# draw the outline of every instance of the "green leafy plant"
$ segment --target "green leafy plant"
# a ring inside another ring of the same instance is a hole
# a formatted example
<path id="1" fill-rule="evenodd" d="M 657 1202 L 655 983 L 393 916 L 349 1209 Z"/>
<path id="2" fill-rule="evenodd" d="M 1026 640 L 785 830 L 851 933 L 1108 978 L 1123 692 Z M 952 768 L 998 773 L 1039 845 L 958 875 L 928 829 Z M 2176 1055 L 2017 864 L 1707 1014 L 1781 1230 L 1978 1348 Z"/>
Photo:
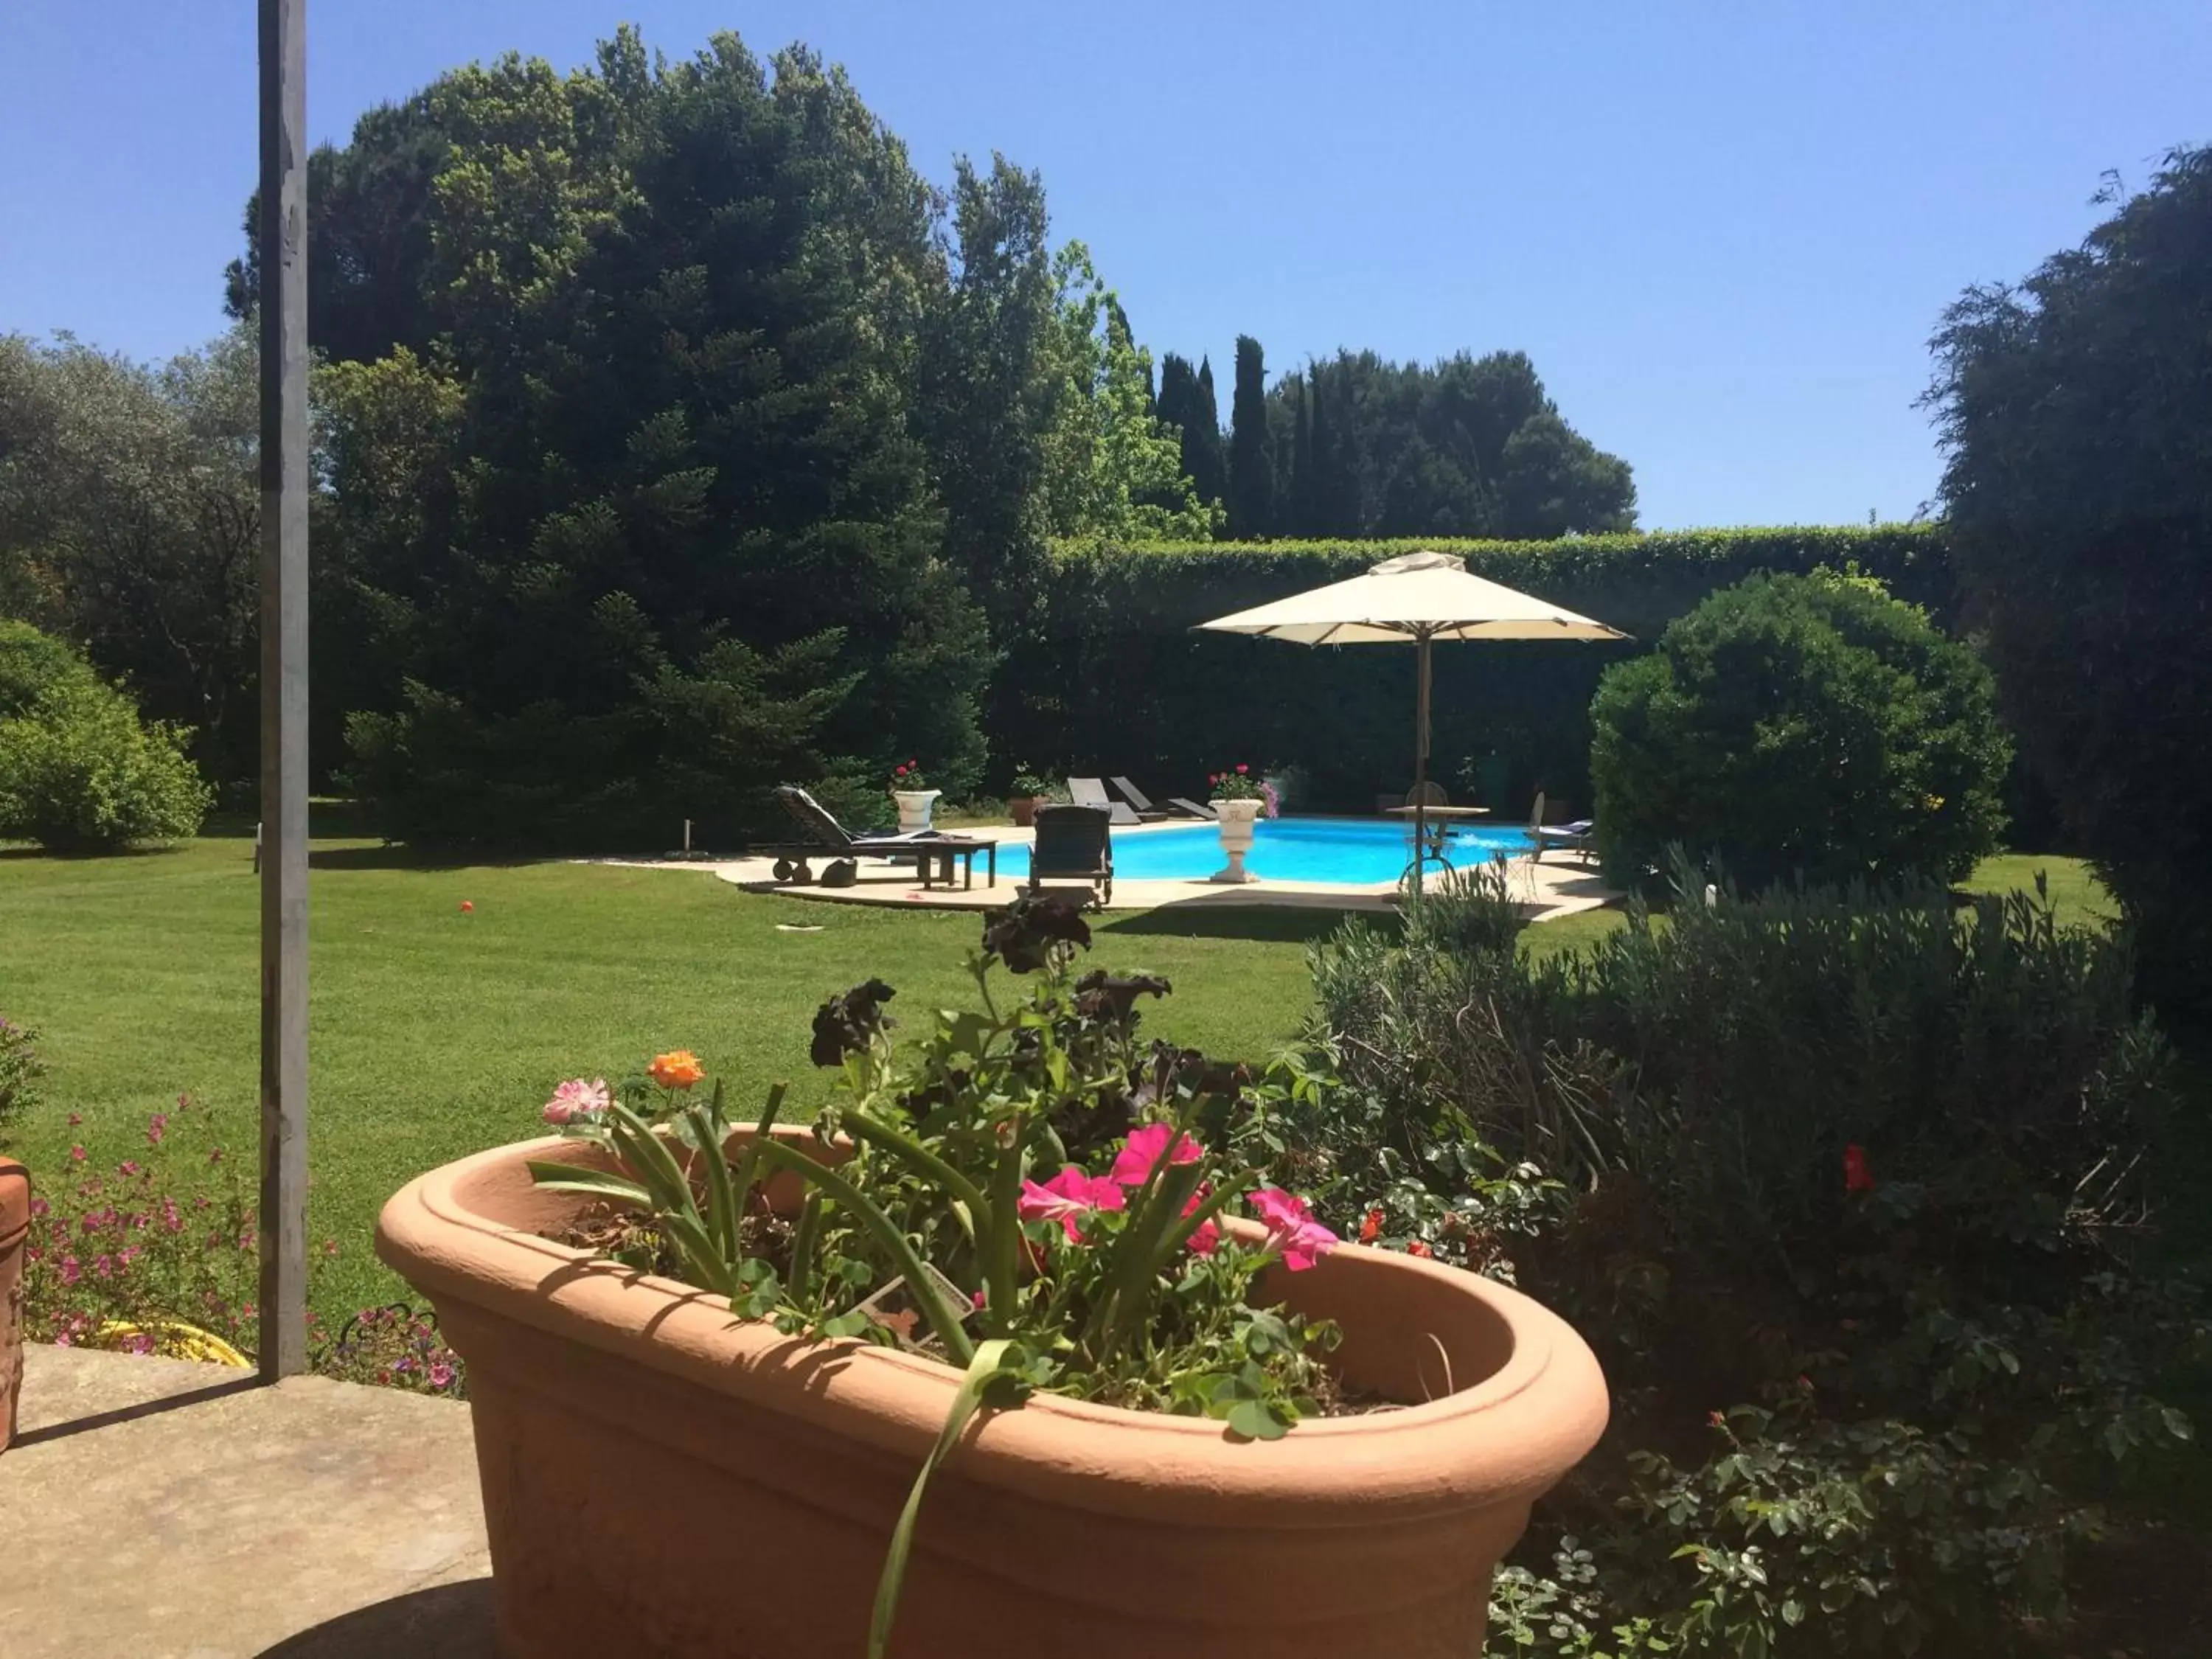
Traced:
<path id="1" fill-rule="evenodd" d="M 46 1067 L 35 1045 L 37 1033 L 29 1028 L 0 1015 L 0 1133 L 38 1103 Z"/>
<path id="2" fill-rule="evenodd" d="M 1059 799 L 1065 796 L 1064 787 L 1045 774 L 1024 764 L 1015 767 L 1011 786 L 1012 799 Z"/>
<path id="3" fill-rule="evenodd" d="M 0 718 L 0 839 L 30 840 L 58 851 L 106 851 L 139 842 L 177 839 L 195 834 L 213 798 L 185 751 L 186 732 L 161 723 L 143 724 L 128 696 L 88 676 L 55 679 L 14 718 Z"/>
<path id="4" fill-rule="evenodd" d="M 965 1371 L 956 1404 L 896 1532 L 880 1589 L 872 1651 L 881 1651 L 927 1478 L 969 1417 L 1042 1389 L 1125 1407 L 1212 1417 L 1244 1439 L 1273 1439 L 1314 1409 L 1334 1329 L 1254 1302 L 1256 1277 L 1273 1264 L 1303 1272 L 1337 1242 L 1299 1198 L 1257 1177 L 1252 1133 L 1276 1085 L 1196 1052 L 1139 1042 L 1137 1001 L 1169 994 L 1164 979 L 1072 971 L 1089 927 L 1066 901 L 1029 896 L 987 919 L 981 948 L 969 959 L 981 1009 L 939 1014 L 910 1054 L 891 1045 L 888 984 L 872 980 L 827 1001 L 817 1013 L 811 1057 L 840 1073 L 837 1096 L 805 1134 L 777 1134 L 785 1092 L 775 1088 L 743 1138 L 693 1055 L 674 1050 L 619 1087 L 577 1078 L 546 1103 L 547 1118 L 605 1153 L 608 1168 L 533 1163 L 539 1184 L 601 1200 L 650 1226 L 625 1243 L 666 1260 L 678 1276 L 727 1297 L 733 1311 L 795 1334 L 912 1345 Z M 807 1194 L 794 1216 L 771 1208 L 764 1186 L 775 1176 L 798 1178 Z M 994 987 L 997 969 L 1031 977 L 1025 994 L 1005 1000 Z M 1250 1224 L 1224 1224 L 1240 1206 Z"/>
<path id="5" fill-rule="evenodd" d="M 1635 885 L 1662 868 L 1671 844 L 1717 858 L 1742 880 L 1956 879 L 1996 847 L 2011 744 L 1997 723 L 1990 674 L 1967 647 L 1946 638 L 1920 610 L 1890 598 L 1870 579 L 1823 570 L 1806 576 L 1756 575 L 1711 598 L 1667 629 L 1656 652 L 1609 669 L 1590 708 L 1597 847 L 1610 879 Z"/>
<path id="6" fill-rule="evenodd" d="M 1959 907 L 1935 887 L 1781 889 L 1749 898 L 1680 863 L 1669 916 L 1632 902 L 1625 928 L 1578 950 L 1536 962 L 1518 953 L 1509 893 L 1480 873 L 1445 886 L 1399 930 L 1351 927 L 1315 954 L 1318 1020 L 1297 1065 L 1315 1081 L 1274 1109 L 1268 1130 L 1332 1226 L 1514 1279 L 1575 1322 L 1604 1363 L 1615 1399 L 1609 1437 L 1578 1477 L 1540 1505 L 1528 1557 L 1502 1573 L 1491 1654 L 1609 1655 L 1656 1638 L 1684 1654 L 1844 1659 L 1871 1652 L 2035 1654 L 2035 1631 L 2063 1628 L 2084 1582 L 2083 1545 L 2115 1529 L 2194 1433 L 2168 1386 L 2212 1352 L 2203 1302 L 2143 1249 L 2157 1194 L 2147 1153 L 2169 1107 L 2169 1058 L 2134 1006 L 2126 939 L 2059 925 L 2039 892 Z"/>
<path id="7" fill-rule="evenodd" d="M 1217 801 L 1253 799 L 1273 801 L 1273 792 L 1261 776 L 1252 772 L 1249 765 L 1241 763 L 1208 775 L 1209 797 Z"/>

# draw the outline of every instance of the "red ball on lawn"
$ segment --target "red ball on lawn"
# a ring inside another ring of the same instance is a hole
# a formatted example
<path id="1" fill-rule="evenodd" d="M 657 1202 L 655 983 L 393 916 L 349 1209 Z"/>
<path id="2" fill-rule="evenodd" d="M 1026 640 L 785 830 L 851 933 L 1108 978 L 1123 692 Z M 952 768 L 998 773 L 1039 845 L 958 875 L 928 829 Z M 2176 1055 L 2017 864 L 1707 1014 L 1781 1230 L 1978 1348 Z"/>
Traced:
<path id="1" fill-rule="evenodd" d="M 465 900 L 459 903 L 459 909 L 465 913 L 472 913 L 474 906 L 471 902 Z"/>

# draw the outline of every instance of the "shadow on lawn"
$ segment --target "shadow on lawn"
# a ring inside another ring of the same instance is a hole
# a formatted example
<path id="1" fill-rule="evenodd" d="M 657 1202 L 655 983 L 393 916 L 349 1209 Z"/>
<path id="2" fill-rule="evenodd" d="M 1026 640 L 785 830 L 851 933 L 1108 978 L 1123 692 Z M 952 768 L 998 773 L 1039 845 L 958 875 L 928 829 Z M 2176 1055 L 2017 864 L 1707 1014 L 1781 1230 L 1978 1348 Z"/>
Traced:
<path id="1" fill-rule="evenodd" d="M 1092 925 L 1096 933 L 1120 935 L 1153 935 L 1274 942 L 1312 943 L 1328 937 L 1352 915 L 1363 914 L 1377 921 L 1388 920 L 1381 914 L 1353 912 L 1330 907 L 1286 907 L 1212 903 L 1201 901 L 1165 906 L 1127 915 L 1112 914 Z"/>
<path id="2" fill-rule="evenodd" d="M 421 848 L 404 843 L 359 843 L 310 848 L 309 865 L 318 870 L 361 871 L 383 870 L 446 871 L 465 868 L 512 868 L 559 860 L 524 855 L 499 855 L 464 848 Z"/>

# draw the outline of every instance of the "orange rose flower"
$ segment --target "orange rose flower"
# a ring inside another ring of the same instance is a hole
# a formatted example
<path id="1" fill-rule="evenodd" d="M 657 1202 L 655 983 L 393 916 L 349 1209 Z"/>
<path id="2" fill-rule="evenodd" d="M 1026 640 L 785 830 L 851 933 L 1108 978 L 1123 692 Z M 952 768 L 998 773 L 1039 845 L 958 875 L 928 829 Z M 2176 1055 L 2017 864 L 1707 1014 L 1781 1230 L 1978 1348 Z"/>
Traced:
<path id="1" fill-rule="evenodd" d="M 703 1066 L 691 1051 L 679 1050 L 656 1055 L 647 1067 L 647 1074 L 657 1085 L 673 1090 L 687 1090 L 702 1080 L 705 1074 Z"/>

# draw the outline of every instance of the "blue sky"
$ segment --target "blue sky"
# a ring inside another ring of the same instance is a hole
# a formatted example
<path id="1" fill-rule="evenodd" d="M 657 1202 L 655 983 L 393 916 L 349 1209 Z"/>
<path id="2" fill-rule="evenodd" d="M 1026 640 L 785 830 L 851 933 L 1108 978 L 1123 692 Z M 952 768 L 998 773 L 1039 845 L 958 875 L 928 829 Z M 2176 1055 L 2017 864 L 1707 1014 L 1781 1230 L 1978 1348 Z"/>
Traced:
<path id="1" fill-rule="evenodd" d="M 928 174 L 943 180 L 955 153 L 1000 150 L 1043 172 L 1059 234 L 1086 240 L 1147 344 L 1227 362 L 1237 332 L 1255 334 L 1277 371 L 1345 343 L 1405 358 L 1509 347 L 1528 350 L 1569 420 L 1635 465 L 1647 527 L 1905 517 L 1932 494 L 1939 465 L 1916 396 L 1927 380 L 1926 340 L 1943 305 L 1967 283 L 2018 276 L 2095 222 L 2088 199 L 2107 167 L 2139 184 L 2172 143 L 2212 139 L 2212 5 L 1931 0 L 1911 3 L 1532 3 L 1062 4 L 846 0 L 813 5 L 625 0 L 310 0 L 310 122 L 318 137 L 343 138 L 361 109 L 410 91 L 447 66 L 511 48 L 573 66 L 625 15 L 672 56 L 730 27 L 763 51 L 800 37 L 844 64 Z M 222 267 L 235 252 L 255 156 L 252 0 L 0 0 L 0 331 L 59 331 L 144 357 L 170 354 L 219 329 Z"/>

